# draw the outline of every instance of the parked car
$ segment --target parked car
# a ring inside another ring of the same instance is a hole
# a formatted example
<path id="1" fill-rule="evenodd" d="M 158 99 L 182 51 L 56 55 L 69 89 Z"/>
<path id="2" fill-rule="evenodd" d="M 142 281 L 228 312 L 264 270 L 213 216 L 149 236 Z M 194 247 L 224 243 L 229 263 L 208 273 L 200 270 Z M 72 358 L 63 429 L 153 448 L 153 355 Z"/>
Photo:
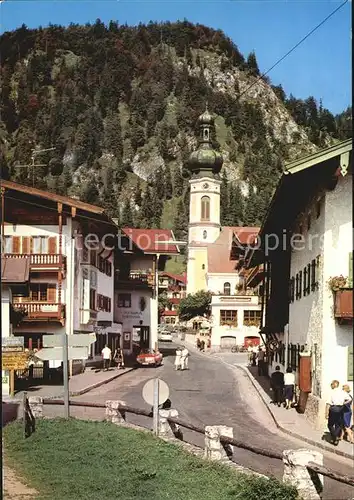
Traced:
<path id="1" fill-rule="evenodd" d="M 137 363 L 142 366 L 154 366 L 156 367 L 161 365 L 162 363 L 163 355 L 159 352 L 155 352 L 154 350 L 150 349 L 142 349 L 140 353 L 138 355 L 136 359 Z"/>
<path id="2" fill-rule="evenodd" d="M 158 340 L 164 342 L 172 342 L 173 338 L 172 333 L 166 330 L 162 331 L 161 330 L 158 334 Z"/>

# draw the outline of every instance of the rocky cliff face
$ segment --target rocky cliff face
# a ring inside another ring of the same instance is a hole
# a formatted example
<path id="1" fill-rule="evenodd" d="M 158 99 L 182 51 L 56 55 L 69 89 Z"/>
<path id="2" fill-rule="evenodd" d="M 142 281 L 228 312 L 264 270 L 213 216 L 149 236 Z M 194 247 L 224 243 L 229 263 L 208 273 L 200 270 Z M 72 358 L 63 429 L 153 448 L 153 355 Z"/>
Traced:
<path id="1" fill-rule="evenodd" d="M 237 191 L 226 194 L 231 207 L 239 203 L 238 197 L 244 197 L 234 214 L 239 214 L 235 220 L 254 225 L 261 219 L 285 162 L 329 144 L 339 136 L 334 117 L 311 98 L 305 101 L 286 97 L 281 87 L 273 87 L 267 78 L 261 78 L 255 55 L 251 53 L 246 60 L 232 41 L 221 32 L 187 22 L 141 25 L 137 27 L 119 26 L 115 21 L 106 26 L 98 20 L 93 26 L 50 27 L 45 29 L 29 30 L 25 27 L 2 35 L 2 87 L 3 98 L 0 129 L 2 174 L 22 183 L 32 183 L 31 169 L 19 169 L 15 166 L 31 163 L 32 150 L 56 148 L 35 157 L 41 165 L 35 172 L 35 186 L 78 197 L 89 202 L 103 205 L 113 215 L 130 224 L 184 226 L 187 220 L 188 184 L 182 176 L 183 167 L 197 144 L 195 125 L 198 115 L 205 110 L 206 101 L 215 116 L 214 146 L 220 149 L 224 158 L 224 170 Z M 174 222 L 171 217 L 178 203 L 185 208 L 182 219 Z M 142 203 L 145 198 L 152 207 L 152 214 L 148 217 Z M 262 200 L 256 197 L 262 191 Z M 249 207 L 255 207 L 254 216 Z"/>

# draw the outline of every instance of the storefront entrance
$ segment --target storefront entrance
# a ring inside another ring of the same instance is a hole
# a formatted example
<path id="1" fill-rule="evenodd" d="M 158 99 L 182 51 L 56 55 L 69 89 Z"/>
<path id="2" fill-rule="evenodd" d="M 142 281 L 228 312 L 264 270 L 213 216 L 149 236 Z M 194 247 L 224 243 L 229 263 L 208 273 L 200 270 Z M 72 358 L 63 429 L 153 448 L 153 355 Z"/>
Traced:
<path id="1" fill-rule="evenodd" d="M 150 327 L 148 326 L 141 325 L 137 326 L 133 326 L 133 343 L 137 346 L 135 347 L 141 349 L 145 348 L 149 348 L 150 334 Z"/>

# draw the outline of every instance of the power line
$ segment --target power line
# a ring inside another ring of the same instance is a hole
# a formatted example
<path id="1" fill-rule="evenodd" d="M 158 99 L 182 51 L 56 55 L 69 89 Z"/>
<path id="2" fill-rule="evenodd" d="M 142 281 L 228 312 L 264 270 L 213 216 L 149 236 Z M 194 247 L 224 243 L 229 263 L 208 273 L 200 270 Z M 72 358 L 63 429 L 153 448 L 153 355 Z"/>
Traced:
<path id="1" fill-rule="evenodd" d="M 341 4 L 324 19 L 305 36 L 274 64 L 265 72 L 257 78 L 255 82 L 254 82 L 239 95 L 239 99 L 251 88 L 259 82 L 264 77 L 285 59 L 316 31 L 323 25 L 335 14 L 343 7 L 347 4 L 349 0 L 346 0 Z"/>

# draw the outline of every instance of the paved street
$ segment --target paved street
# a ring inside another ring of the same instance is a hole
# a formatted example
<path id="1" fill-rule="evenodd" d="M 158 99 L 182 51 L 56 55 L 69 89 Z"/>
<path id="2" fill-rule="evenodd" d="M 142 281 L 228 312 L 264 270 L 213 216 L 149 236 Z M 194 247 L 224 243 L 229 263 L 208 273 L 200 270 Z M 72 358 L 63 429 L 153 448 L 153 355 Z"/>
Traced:
<path id="1" fill-rule="evenodd" d="M 200 425 L 225 425 L 232 426 L 234 430 L 234 437 L 256 446 L 281 452 L 285 449 L 309 447 L 307 444 L 282 434 L 277 430 L 273 421 L 246 374 L 240 370 L 223 364 L 220 360 L 192 352 L 190 359 L 190 371 L 175 372 L 173 368 L 173 346 L 168 346 L 163 367 L 156 369 L 143 368 L 132 372 L 108 384 L 76 398 L 79 401 L 102 402 L 111 399 L 120 399 L 131 405 L 149 409 L 141 395 L 142 387 L 147 380 L 158 375 L 169 385 L 172 407 L 177 409 L 181 418 Z M 282 478 L 283 462 L 259 456 L 245 450 L 235 449 L 234 460 L 240 464 L 261 473 Z M 354 489 L 333 481 L 325 479 L 325 489 L 323 498 L 343 500 L 354 498 Z M 352 475 L 354 471 L 350 462 L 340 457 L 336 458 L 324 451 L 324 462 L 327 467 Z M 104 409 L 71 408 L 72 415 L 81 418 L 104 419 Z M 203 436 L 183 429 L 185 440 L 200 446 L 204 444 Z M 148 427 L 152 425 L 151 419 L 128 414 L 127 421 Z M 46 407 L 45 412 L 47 416 L 61 413 L 63 408 L 53 407 Z M 239 363 L 246 359 L 244 354 L 234 354 L 235 363 Z"/>

